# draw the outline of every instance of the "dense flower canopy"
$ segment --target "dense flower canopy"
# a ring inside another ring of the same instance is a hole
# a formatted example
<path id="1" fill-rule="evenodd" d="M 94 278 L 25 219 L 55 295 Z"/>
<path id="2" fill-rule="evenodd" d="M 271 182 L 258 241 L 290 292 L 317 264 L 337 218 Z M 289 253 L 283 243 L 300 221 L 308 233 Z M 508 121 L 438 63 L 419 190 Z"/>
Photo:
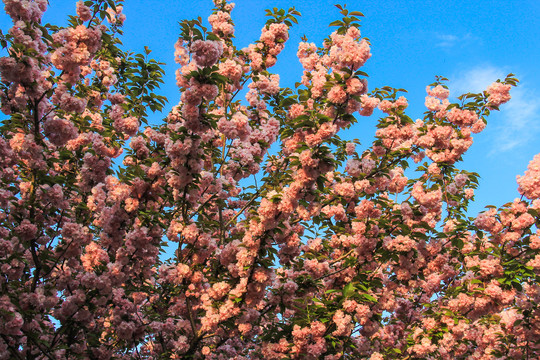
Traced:
<path id="1" fill-rule="evenodd" d="M 7 56 L 0 58 L 0 106 L 4 116 L 0 128 L 0 359 L 494 359 L 537 358 L 540 354 L 540 230 L 540 154 L 517 181 L 522 198 L 470 218 L 466 213 L 478 185 L 477 174 L 457 167 L 478 133 L 484 130 L 489 114 L 510 100 L 511 88 L 518 83 L 512 74 L 476 94 L 464 94 L 453 104 L 443 77 L 427 87 L 424 118 L 415 120 L 406 115 L 409 100 L 394 88 L 371 89 L 362 68 L 371 57 L 371 43 L 361 35 L 359 22 L 363 14 L 338 6 L 342 18 L 330 24 L 336 28 L 322 44 L 300 42 L 297 55 L 304 70 L 295 89 L 280 87 L 280 75 L 269 72 L 289 39 L 288 31 L 300 14 L 294 9 L 268 11 L 268 20 L 256 41 L 241 50 L 234 45 L 233 3 L 218 0 L 205 28 L 202 19 L 182 21 L 174 52 L 179 68 L 175 76 L 182 98 L 159 125 L 147 126 L 148 111 L 162 111 L 166 99 L 154 92 L 162 81 L 162 63 L 121 49 L 122 25 L 125 19 L 121 0 L 80 0 L 66 28 L 41 23 L 47 0 L 3 0 L 14 27 L 0 37 Z M 338 135 L 378 109 L 382 111 L 371 147 L 343 140 Z"/>

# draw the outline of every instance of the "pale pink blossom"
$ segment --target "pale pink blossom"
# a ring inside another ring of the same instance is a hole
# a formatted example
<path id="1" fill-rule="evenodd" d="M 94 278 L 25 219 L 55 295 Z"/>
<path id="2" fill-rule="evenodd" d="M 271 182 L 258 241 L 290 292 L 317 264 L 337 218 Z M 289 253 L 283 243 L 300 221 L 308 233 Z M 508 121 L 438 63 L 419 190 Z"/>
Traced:
<path id="1" fill-rule="evenodd" d="M 217 63 L 223 52 L 223 43 L 220 41 L 213 41 L 209 40 L 205 41 L 197 40 L 191 44 L 190 50 L 192 54 L 193 61 L 200 67 L 210 67 Z"/>
<path id="2" fill-rule="evenodd" d="M 523 176 L 517 176 L 518 189 L 519 193 L 523 195 L 529 199 L 534 200 L 540 198 L 540 154 L 537 154 L 529 164 L 528 167 Z"/>
<path id="3" fill-rule="evenodd" d="M 488 101 L 490 105 L 498 106 L 507 102 L 512 98 L 509 93 L 512 85 L 506 85 L 500 82 L 494 82 L 485 90 L 489 94 Z"/>

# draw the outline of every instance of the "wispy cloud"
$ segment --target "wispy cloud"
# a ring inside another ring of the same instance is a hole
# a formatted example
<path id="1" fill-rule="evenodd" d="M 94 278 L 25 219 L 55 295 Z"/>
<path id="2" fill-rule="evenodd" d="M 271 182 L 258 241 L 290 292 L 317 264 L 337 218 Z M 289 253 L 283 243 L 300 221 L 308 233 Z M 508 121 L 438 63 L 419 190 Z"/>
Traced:
<path id="1" fill-rule="evenodd" d="M 446 49 L 449 49 L 459 45 L 461 46 L 475 42 L 479 42 L 481 40 L 470 33 L 464 34 L 466 35 L 459 36 L 455 34 L 441 34 L 439 33 L 434 35 L 436 40 L 435 46 Z"/>
<path id="2" fill-rule="evenodd" d="M 498 133 L 499 147 L 493 152 L 510 150 L 522 145 L 527 144 L 538 137 L 540 126 L 540 117 L 539 113 L 540 109 L 540 99 L 537 92 L 529 88 L 526 84 L 522 84 L 512 91 L 512 100 L 502 108 L 503 123 L 498 126 Z"/>
<path id="3" fill-rule="evenodd" d="M 508 103 L 501 106 L 501 111 L 496 117 L 497 123 L 490 122 L 489 126 L 493 129 L 495 136 L 493 147 L 490 152 L 493 154 L 512 150 L 528 144 L 533 140 L 538 137 L 540 130 L 540 98 L 538 90 L 530 86 L 525 80 L 520 83 L 517 87 L 512 89 L 511 94 L 512 98 Z M 451 82 L 450 86 L 452 94 L 457 96 L 467 92 L 482 92 L 493 82 L 498 79 L 503 79 L 508 73 L 507 69 L 489 66 L 481 66 L 465 71 L 460 74 Z"/>
<path id="4" fill-rule="evenodd" d="M 503 68 L 499 68 L 489 65 L 485 66 L 478 66 L 458 73 L 457 76 L 453 76 L 451 80 L 451 86 L 452 94 L 458 96 L 463 93 L 469 92 L 478 93 L 483 91 L 492 83 L 498 79 L 504 79 L 508 72 Z"/>

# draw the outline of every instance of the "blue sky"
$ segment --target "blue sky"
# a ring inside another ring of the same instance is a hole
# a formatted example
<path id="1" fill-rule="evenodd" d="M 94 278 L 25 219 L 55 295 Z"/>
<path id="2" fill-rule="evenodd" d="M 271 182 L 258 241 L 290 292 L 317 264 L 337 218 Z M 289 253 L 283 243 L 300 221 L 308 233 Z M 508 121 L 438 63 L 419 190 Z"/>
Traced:
<path id="1" fill-rule="evenodd" d="M 484 205 L 502 205 L 518 196 L 515 176 L 524 172 L 528 163 L 540 149 L 540 76 L 538 69 L 540 62 L 540 2 L 535 0 L 505 1 L 349 1 L 346 8 L 363 12 L 362 35 L 369 38 L 372 44 L 372 57 L 365 66 L 370 89 L 387 85 L 408 90 L 409 115 L 414 119 L 423 117 L 426 85 L 433 82 L 436 74 L 449 78 L 452 98 L 468 91 L 481 91 L 498 78 L 502 78 L 509 72 L 515 73 L 522 83 L 512 92 L 513 98 L 501 111 L 490 116 L 486 131 L 474 136 L 474 143 L 459 167 L 480 173 L 481 179 L 472 213 L 480 211 Z M 126 49 L 142 52 L 145 45 L 153 50 L 151 57 L 166 63 L 166 83 L 160 92 L 169 98 L 168 109 L 177 103 L 180 95 L 174 81 L 174 72 L 177 67 L 173 58 L 173 46 L 179 33 L 178 21 L 199 16 L 206 20 L 212 7 L 212 1 L 158 0 L 127 0 L 124 9 L 127 19 L 125 24 L 123 41 Z M 264 9 L 274 7 L 288 8 L 293 6 L 302 13 L 299 24 L 292 29 L 290 39 L 272 71 L 280 74 L 282 86 L 293 87 L 301 75 L 301 67 L 295 55 L 300 37 L 305 34 L 310 41 L 319 45 L 332 30 L 327 24 L 340 17 L 334 1 L 296 1 L 238 0 L 232 14 L 236 25 L 237 46 L 241 48 L 256 40 L 265 21 Z M 372 118 L 362 118 L 343 138 L 359 138 L 362 142 L 362 149 L 368 146 L 375 130 L 376 117 L 382 114 L 377 111 Z M 66 14 L 75 12 L 75 1 L 53 0 L 44 20 L 61 25 L 65 24 Z M 0 14 L 0 27 L 5 33 L 11 24 L 6 14 Z M 158 121 L 164 116 L 155 114 L 154 121 Z"/>

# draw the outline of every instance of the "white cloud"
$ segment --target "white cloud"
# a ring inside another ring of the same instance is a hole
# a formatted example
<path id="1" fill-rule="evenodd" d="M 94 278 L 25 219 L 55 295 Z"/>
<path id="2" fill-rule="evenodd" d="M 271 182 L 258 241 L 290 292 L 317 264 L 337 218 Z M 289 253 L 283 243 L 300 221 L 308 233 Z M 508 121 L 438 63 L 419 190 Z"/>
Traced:
<path id="1" fill-rule="evenodd" d="M 540 129 L 540 99 L 537 93 L 534 89 L 529 89 L 526 84 L 522 84 L 511 91 L 512 99 L 506 104 L 502 106 L 501 115 L 504 122 L 497 126 L 498 132 L 498 148 L 493 152 L 502 151 L 507 151 L 529 143 L 536 138 Z"/>
<path id="2" fill-rule="evenodd" d="M 474 42 L 478 42 L 481 40 L 470 33 L 467 34 L 460 36 L 453 34 L 435 34 L 437 41 L 435 45 L 436 46 L 441 48 L 448 49 L 452 48 L 457 45 L 462 46 Z"/>
<path id="3" fill-rule="evenodd" d="M 502 68 L 498 68 L 491 66 L 480 66 L 461 72 L 453 79 L 451 79 L 450 87 L 453 95 L 458 96 L 464 93 L 470 92 L 477 93 L 484 91 L 489 85 L 498 79 L 504 79 L 508 73 Z"/>
<path id="4" fill-rule="evenodd" d="M 438 33 L 437 38 L 440 41 L 435 46 L 447 48 L 455 45 L 459 39 L 456 35 L 442 34 L 443 35 L 439 34 Z"/>
<path id="5" fill-rule="evenodd" d="M 490 154 L 508 151 L 528 144 L 537 137 L 540 131 L 540 98 L 537 90 L 529 86 L 526 81 L 522 81 L 517 87 L 511 90 L 512 99 L 508 103 L 501 106 L 501 111 L 496 117 L 496 124 L 488 119 L 489 125 L 495 134 L 495 137 Z M 480 66 L 461 73 L 449 84 L 452 96 L 458 96 L 464 93 L 469 92 L 478 93 L 483 91 L 492 83 L 498 79 L 504 79 L 509 72 L 505 69 L 488 65 L 486 66 Z"/>

